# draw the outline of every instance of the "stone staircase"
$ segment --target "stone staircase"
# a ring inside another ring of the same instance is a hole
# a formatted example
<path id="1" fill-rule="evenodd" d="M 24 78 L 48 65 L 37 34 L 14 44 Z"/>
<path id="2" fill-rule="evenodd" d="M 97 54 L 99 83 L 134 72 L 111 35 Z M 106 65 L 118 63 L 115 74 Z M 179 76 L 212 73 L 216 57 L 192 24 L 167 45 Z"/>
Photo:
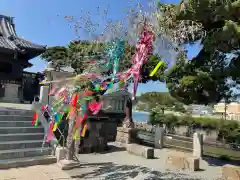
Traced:
<path id="1" fill-rule="evenodd" d="M 33 112 L 28 110 L 0 110 L 0 169 L 12 168 L 17 167 L 27 166 L 41 164 L 48 164 L 56 162 L 56 158 L 51 155 L 52 149 L 47 143 L 42 149 L 42 144 L 44 136 L 44 129 L 39 124 L 39 127 L 33 127 L 32 120 Z"/>

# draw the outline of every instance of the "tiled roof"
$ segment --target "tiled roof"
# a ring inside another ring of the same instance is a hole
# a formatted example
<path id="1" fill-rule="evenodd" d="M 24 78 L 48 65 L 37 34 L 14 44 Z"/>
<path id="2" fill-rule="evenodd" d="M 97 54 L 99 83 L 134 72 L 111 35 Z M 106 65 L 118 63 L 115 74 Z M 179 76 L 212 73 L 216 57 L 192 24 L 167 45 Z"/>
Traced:
<path id="1" fill-rule="evenodd" d="M 2 36 L 0 36 L 0 48 L 11 49 L 9 50 L 16 49 L 17 49 L 17 46 L 11 41 L 9 39 Z"/>
<path id="2" fill-rule="evenodd" d="M 26 48 L 35 49 L 44 49 L 47 47 L 45 46 L 39 45 L 23 39 L 18 37 L 15 37 L 13 41 L 18 47 Z"/>
<path id="3" fill-rule="evenodd" d="M 13 23 L 13 19 L 14 18 L 1 15 L 0 16 L 0 48 L 8 49 L 9 50 L 13 50 L 22 51 L 26 49 L 32 49 L 43 51 L 47 48 L 44 46 L 35 44 L 29 41 L 23 39 L 17 36 L 15 29 L 15 24 Z"/>

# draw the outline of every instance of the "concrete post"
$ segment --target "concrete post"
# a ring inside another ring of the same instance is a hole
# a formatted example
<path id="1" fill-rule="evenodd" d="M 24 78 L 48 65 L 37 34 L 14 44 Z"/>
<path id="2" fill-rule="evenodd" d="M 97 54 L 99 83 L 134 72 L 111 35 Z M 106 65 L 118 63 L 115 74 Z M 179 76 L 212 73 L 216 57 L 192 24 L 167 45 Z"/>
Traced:
<path id="1" fill-rule="evenodd" d="M 155 148 L 156 148 L 160 149 L 164 147 L 164 128 L 160 127 L 157 127 L 155 131 Z"/>
<path id="2" fill-rule="evenodd" d="M 201 158 L 203 154 L 203 134 L 197 133 L 198 132 L 194 133 L 193 138 L 193 156 L 199 158 Z"/>

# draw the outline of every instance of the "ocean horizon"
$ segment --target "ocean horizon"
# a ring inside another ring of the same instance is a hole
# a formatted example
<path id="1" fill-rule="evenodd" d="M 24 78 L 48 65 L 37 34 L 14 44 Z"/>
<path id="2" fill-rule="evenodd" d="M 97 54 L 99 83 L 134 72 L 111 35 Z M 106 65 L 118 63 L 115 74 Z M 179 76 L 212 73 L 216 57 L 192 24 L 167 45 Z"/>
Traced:
<path id="1" fill-rule="evenodd" d="M 140 122 L 144 122 L 144 123 L 148 121 L 149 119 L 149 112 L 134 111 L 133 112 L 132 117 L 133 115 L 132 119 L 133 117 L 133 121 Z"/>

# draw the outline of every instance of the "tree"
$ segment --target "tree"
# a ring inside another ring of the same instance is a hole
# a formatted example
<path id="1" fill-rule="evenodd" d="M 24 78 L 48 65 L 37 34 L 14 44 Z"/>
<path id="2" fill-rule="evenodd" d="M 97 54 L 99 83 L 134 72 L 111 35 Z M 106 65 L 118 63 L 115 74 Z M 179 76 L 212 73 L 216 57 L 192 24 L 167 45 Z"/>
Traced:
<path id="1" fill-rule="evenodd" d="M 167 92 L 148 92 L 140 95 L 139 100 L 139 101 L 148 105 L 149 110 L 156 108 L 161 109 L 162 113 L 164 113 L 165 109 L 168 108 L 173 108 L 178 106 L 179 107 L 181 103 L 176 100 L 175 98 L 171 97 L 171 95 Z"/>
<path id="2" fill-rule="evenodd" d="M 96 60 L 105 59 L 104 55 L 106 48 L 108 44 L 98 43 L 90 41 L 71 41 L 67 47 L 59 47 L 59 46 L 48 48 L 45 53 L 42 54 L 41 58 L 49 62 L 53 62 L 58 68 L 66 66 L 71 66 L 79 74 L 85 71 L 91 70 L 95 72 L 98 71 L 100 72 L 96 65 L 97 64 L 89 60 Z M 145 83 L 151 80 L 156 81 L 164 81 L 164 72 L 167 68 L 166 65 L 161 66 L 154 76 L 150 77 L 149 75 L 154 68 L 160 60 L 157 56 L 150 55 L 149 61 L 143 66 L 142 70 L 141 83 Z M 135 52 L 135 48 L 126 42 L 125 44 L 124 53 L 120 61 L 119 67 L 119 71 L 122 72 L 130 68 L 132 64 L 131 59 Z M 103 75 L 110 75 L 112 72 L 112 68 L 111 70 L 102 72 Z"/>
<path id="3" fill-rule="evenodd" d="M 198 55 L 189 61 L 187 59 L 182 50 L 176 64 L 170 69 L 166 77 L 167 86 L 172 96 L 187 104 L 195 103 L 200 104 L 207 104 L 217 102 L 222 99 L 225 99 L 232 95 L 231 89 L 238 83 L 239 75 L 238 71 L 240 63 L 238 63 L 239 55 L 240 34 L 239 18 L 240 10 L 239 12 L 240 1 L 220 1 L 206 0 L 200 1 L 192 0 L 190 1 L 182 1 L 180 5 L 171 5 L 159 4 L 159 8 L 162 14 L 163 15 L 159 15 L 159 22 L 162 28 L 162 32 L 171 37 L 172 40 L 179 45 L 196 43 L 200 40 L 202 48 Z M 229 78 L 233 80 L 233 82 L 229 83 Z M 227 55 L 231 52 L 232 56 Z"/>
<path id="4" fill-rule="evenodd" d="M 186 113 L 186 109 L 184 107 L 182 103 L 175 103 L 177 104 L 173 106 L 173 110 L 176 112 Z"/>
<path id="5" fill-rule="evenodd" d="M 59 69 L 64 66 L 68 65 L 68 49 L 66 47 L 62 46 L 54 46 L 56 47 L 51 47 L 46 50 L 41 56 L 41 58 L 48 62 L 52 62 L 54 66 L 58 69 Z"/>

